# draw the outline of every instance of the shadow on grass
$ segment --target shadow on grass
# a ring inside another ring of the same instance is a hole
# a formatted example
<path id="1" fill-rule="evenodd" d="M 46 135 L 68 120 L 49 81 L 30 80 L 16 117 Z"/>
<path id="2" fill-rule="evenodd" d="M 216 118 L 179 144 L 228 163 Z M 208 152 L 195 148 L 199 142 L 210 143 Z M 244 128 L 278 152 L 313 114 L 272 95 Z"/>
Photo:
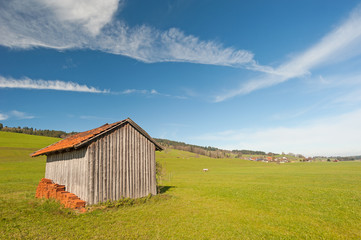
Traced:
<path id="1" fill-rule="evenodd" d="M 158 186 L 158 193 L 161 194 L 165 193 L 169 190 L 173 188 L 177 188 L 174 186 Z"/>

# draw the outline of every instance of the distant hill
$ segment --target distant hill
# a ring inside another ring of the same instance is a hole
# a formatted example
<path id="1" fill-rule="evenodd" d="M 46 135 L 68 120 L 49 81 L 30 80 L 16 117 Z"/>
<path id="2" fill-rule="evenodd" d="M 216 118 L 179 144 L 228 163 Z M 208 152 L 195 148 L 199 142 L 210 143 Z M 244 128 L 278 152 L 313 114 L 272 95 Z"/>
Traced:
<path id="1" fill-rule="evenodd" d="M 225 150 L 209 146 L 203 147 L 205 146 L 199 146 L 171 140 L 165 139 L 153 138 L 161 145 L 166 148 L 176 149 L 190 152 L 214 158 L 240 158 L 244 155 L 278 155 L 274 153 L 267 153 L 262 151 L 242 150 Z"/>
<path id="2" fill-rule="evenodd" d="M 13 127 L 3 126 L 2 122 L 1 124 L 0 122 L 0 131 L 8 132 L 21 133 L 32 135 L 44 136 L 51 137 L 61 138 L 65 138 L 72 135 L 76 134 L 77 132 L 66 133 L 66 132 L 58 130 L 38 129 L 30 127 Z"/>

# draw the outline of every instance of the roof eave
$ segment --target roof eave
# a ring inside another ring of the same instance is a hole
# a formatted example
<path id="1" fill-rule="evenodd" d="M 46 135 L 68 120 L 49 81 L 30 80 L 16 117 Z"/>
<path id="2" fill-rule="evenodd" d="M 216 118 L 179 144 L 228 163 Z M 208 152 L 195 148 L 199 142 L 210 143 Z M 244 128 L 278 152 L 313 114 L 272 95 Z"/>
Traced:
<path id="1" fill-rule="evenodd" d="M 54 154 L 58 152 L 59 153 L 64 152 L 68 152 L 72 150 L 73 149 L 77 149 L 73 146 L 65 148 L 52 151 L 40 153 L 41 154 L 36 154 L 36 152 L 31 155 L 31 157 L 35 157 L 43 155 L 47 155 L 45 156 L 49 155 Z"/>

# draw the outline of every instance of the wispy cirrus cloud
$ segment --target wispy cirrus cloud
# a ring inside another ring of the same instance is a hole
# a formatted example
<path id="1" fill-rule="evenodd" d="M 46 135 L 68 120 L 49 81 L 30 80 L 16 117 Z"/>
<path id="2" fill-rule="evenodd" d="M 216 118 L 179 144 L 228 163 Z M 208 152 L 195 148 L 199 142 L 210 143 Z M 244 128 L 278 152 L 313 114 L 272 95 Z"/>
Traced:
<path id="1" fill-rule="evenodd" d="M 250 80 L 234 90 L 228 91 L 215 97 L 215 102 L 220 102 L 238 95 L 247 94 L 254 91 L 272 86 L 289 80 L 295 78 L 302 77 L 311 73 L 312 70 L 322 65 L 335 63 L 348 60 L 361 54 L 361 50 L 359 46 L 361 45 L 361 5 L 353 10 L 347 19 L 332 31 L 321 39 L 318 43 L 292 59 L 282 64 L 274 70 Z"/>
<path id="2" fill-rule="evenodd" d="M 101 93 L 108 93 L 108 90 L 100 90 L 94 87 L 89 86 L 85 85 L 81 85 L 77 83 L 72 82 L 68 82 L 57 80 L 35 80 L 25 77 L 20 79 L 8 78 L 0 76 L 0 88 L 11 88 L 30 89 L 47 90 L 70 91 L 78 92 Z"/>
<path id="3" fill-rule="evenodd" d="M 124 22 L 114 19 L 114 15 L 122 10 L 125 1 L 110 0 L 112 1 L 83 0 L 74 2 L 69 0 L 63 1 L 28 0 L 29 1 L 15 0 L 0 3 L 0 36 L 0 45 L 12 48 L 21 48 L 25 49 L 37 47 L 43 47 L 57 49 L 91 49 L 130 57 L 147 63 L 160 62 L 185 62 L 244 68 L 256 71 L 267 72 L 274 72 L 271 67 L 259 65 L 254 59 L 254 54 L 246 50 L 238 50 L 231 47 L 225 47 L 220 43 L 213 41 L 204 41 L 193 35 L 188 35 L 176 28 L 172 28 L 162 31 L 146 25 L 131 27 Z"/>
<path id="4" fill-rule="evenodd" d="M 149 91 L 150 90 L 140 89 L 127 89 L 121 92 L 118 93 L 121 94 L 125 94 L 123 95 L 130 94 L 135 94 L 133 93 L 140 94 L 156 94 L 157 92 L 157 91 L 153 89 Z"/>
<path id="5" fill-rule="evenodd" d="M 125 95 L 138 94 L 152 96 L 160 96 L 181 99 L 187 99 L 187 97 L 168 94 L 159 92 L 154 89 L 149 90 L 145 89 L 127 89 L 119 92 L 115 92 L 108 90 L 101 90 L 92 86 L 82 85 L 72 82 L 67 82 L 59 80 L 35 80 L 25 77 L 20 79 L 8 78 L 0 76 L 0 88 L 11 88 L 24 89 L 47 90 L 67 91 L 76 92 L 99 93 L 106 93 L 118 95 Z"/>
<path id="6" fill-rule="evenodd" d="M 161 93 L 154 89 L 149 90 L 145 89 L 127 89 L 120 92 L 113 92 L 113 94 L 125 95 L 136 94 L 147 95 L 152 96 L 150 95 L 157 96 L 155 95 L 166 97 L 182 99 L 186 99 L 188 98 L 184 96 L 170 95 L 172 94 Z"/>

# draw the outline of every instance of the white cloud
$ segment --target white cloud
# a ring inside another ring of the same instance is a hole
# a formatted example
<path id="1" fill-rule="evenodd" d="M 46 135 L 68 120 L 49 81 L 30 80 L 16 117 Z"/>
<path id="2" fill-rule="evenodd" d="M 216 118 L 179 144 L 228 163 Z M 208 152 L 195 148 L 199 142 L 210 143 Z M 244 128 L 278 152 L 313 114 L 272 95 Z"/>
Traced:
<path id="1" fill-rule="evenodd" d="M 30 115 L 29 115 L 24 112 L 16 111 L 18 110 L 14 110 L 10 112 L 10 114 L 11 116 L 16 118 L 19 119 L 32 119 L 35 117 Z"/>
<path id="2" fill-rule="evenodd" d="M 72 82 L 66 82 L 58 80 L 33 80 L 25 77 L 25 78 L 20 79 L 6 78 L 0 75 L 0 88 L 10 88 L 33 89 L 50 90 L 69 91 L 81 92 L 98 93 L 106 93 L 110 91 L 106 90 L 100 90 L 94 87 L 90 87 L 86 85 L 82 85 Z"/>
<path id="3" fill-rule="evenodd" d="M 361 6 L 354 9 L 346 21 L 328 34 L 316 44 L 294 58 L 266 74 L 262 75 L 243 84 L 238 89 L 229 91 L 225 94 L 221 94 L 215 97 L 215 102 L 220 102 L 238 95 L 246 94 L 259 89 L 265 88 L 284 82 L 293 78 L 301 77 L 310 74 L 311 70 L 322 65 L 344 61 L 361 54 L 361 50 L 359 46 L 361 45 Z"/>
<path id="4" fill-rule="evenodd" d="M 309 124 L 297 127 L 279 127 L 262 129 L 232 130 L 202 135 L 195 138 L 196 139 L 212 141 L 216 147 L 231 149 L 241 149 L 260 150 L 268 152 L 291 152 L 304 154 L 312 156 L 321 155 L 329 156 L 334 155 L 346 156 L 349 155 L 361 155 L 361 148 L 359 142 L 359 137 L 361 133 L 361 109 L 342 115 L 334 117 L 320 119 Z M 238 144 L 234 145 L 235 140 Z"/>
<path id="5" fill-rule="evenodd" d="M 9 116 L 5 114 L 1 114 L 0 112 L 0 120 L 6 120 L 10 117 Z"/>
<path id="6" fill-rule="evenodd" d="M 149 92 L 152 94 L 160 94 L 155 90 L 153 89 Z"/>
<path id="7" fill-rule="evenodd" d="M 27 114 L 27 113 L 15 110 L 13 110 L 11 111 L 6 114 L 0 114 L 0 120 L 6 120 L 10 118 L 14 118 L 19 120 L 26 119 L 31 119 L 35 118 L 34 116 L 30 115 Z"/>
<path id="8" fill-rule="evenodd" d="M 146 90 L 142 89 L 144 90 L 134 89 L 127 89 L 119 93 L 122 94 L 131 94 L 135 93 L 144 94 L 150 94 L 150 91 Z"/>
<path id="9" fill-rule="evenodd" d="M 0 36 L 0 45 L 12 48 L 25 48 L 42 47 L 58 49 L 91 49 L 130 57 L 147 63 L 158 62 L 185 62 L 247 68 L 252 70 L 266 72 L 274 72 L 273 68 L 257 64 L 252 52 L 244 50 L 237 50 L 231 47 L 224 47 L 220 44 L 213 41 L 203 41 L 195 36 L 187 35 L 175 27 L 165 31 L 161 31 L 145 25 L 130 28 L 127 24 L 113 19 L 115 13 L 123 4 L 123 0 L 120 5 L 116 0 L 108 1 L 73 1 L 69 0 L 61 1 L 30 0 L 26 1 L 18 0 L 3 2 L 0 6 Z"/>
<path id="10" fill-rule="evenodd" d="M 79 0 L 75 1 L 71 0 L 64 0 L 60 1 L 54 0 L 38 0 L 37 2 L 41 3 L 42 5 L 47 6 L 49 10 L 53 11 L 60 22 L 76 23 L 81 25 L 90 32 L 94 36 L 98 34 L 103 26 L 109 22 L 110 22 L 112 18 L 118 7 L 119 0 L 109 0 L 105 1 L 93 0 Z"/>

